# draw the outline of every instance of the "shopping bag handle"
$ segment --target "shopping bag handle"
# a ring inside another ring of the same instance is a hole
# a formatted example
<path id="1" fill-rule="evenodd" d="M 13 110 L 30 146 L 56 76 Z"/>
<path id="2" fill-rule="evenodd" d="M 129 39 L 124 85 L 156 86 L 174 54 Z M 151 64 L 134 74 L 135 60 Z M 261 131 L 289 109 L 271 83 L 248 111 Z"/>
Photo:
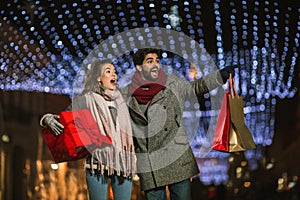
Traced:
<path id="1" fill-rule="evenodd" d="M 228 82 L 229 82 L 227 90 L 226 92 L 228 93 L 229 92 L 232 97 L 237 96 L 237 92 L 236 85 L 234 78 L 233 79 L 231 72 L 228 80 Z M 228 91 L 228 87 L 229 88 L 230 91 Z"/>

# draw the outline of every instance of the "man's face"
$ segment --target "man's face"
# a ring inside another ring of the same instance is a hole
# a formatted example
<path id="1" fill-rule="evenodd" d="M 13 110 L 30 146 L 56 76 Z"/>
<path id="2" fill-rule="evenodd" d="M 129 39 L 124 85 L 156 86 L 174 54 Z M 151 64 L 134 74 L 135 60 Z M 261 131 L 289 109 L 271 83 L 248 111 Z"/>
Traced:
<path id="1" fill-rule="evenodd" d="M 160 67 L 159 58 L 157 54 L 155 53 L 150 53 L 146 55 L 142 65 L 138 65 L 136 66 L 138 71 L 140 72 L 143 79 L 150 81 L 154 81 L 158 79 Z"/>

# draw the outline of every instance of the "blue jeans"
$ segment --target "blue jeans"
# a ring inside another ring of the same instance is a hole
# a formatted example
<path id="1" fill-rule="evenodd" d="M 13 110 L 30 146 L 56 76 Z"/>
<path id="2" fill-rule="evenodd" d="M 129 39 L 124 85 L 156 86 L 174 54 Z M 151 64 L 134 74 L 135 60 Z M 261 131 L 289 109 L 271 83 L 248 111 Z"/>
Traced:
<path id="1" fill-rule="evenodd" d="M 169 185 L 168 186 L 170 193 L 170 199 L 173 200 L 191 200 L 191 183 L 188 179 L 183 181 Z M 145 195 L 147 200 L 166 200 L 166 189 L 163 185 L 163 187 L 161 187 L 145 191 Z"/>
<path id="2" fill-rule="evenodd" d="M 133 180 L 124 178 L 124 182 L 120 184 L 119 183 L 118 176 L 114 175 L 110 176 L 98 174 L 92 174 L 90 170 L 86 170 L 86 177 L 87 185 L 89 193 L 90 200 L 106 200 L 107 196 L 108 186 L 108 178 L 112 179 L 111 180 L 112 189 L 113 189 L 114 200 L 130 200 L 131 198 L 132 185 L 132 181 Z"/>

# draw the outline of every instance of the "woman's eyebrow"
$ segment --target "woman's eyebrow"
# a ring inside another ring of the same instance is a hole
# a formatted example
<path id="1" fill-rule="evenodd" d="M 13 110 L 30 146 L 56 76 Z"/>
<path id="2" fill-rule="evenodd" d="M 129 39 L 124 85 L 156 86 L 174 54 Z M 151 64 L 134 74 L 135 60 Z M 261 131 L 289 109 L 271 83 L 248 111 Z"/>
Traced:
<path id="1" fill-rule="evenodd" d="M 105 70 L 109 69 L 110 71 L 111 69 L 112 68 L 108 66 L 104 68 L 106 69 Z"/>

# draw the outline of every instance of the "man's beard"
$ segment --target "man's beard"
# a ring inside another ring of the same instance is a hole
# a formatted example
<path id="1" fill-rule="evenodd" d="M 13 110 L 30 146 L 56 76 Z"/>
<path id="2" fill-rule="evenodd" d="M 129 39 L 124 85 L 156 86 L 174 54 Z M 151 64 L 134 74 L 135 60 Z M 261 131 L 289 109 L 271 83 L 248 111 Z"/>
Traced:
<path id="1" fill-rule="evenodd" d="M 153 82 L 157 80 L 159 76 L 159 69 L 158 67 L 154 67 L 149 71 L 143 71 L 142 74 L 143 72 L 143 76 L 146 80 L 150 81 L 154 81 Z M 151 73 L 154 71 L 152 70 L 156 71 L 157 75 L 156 77 L 151 76 Z"/>

